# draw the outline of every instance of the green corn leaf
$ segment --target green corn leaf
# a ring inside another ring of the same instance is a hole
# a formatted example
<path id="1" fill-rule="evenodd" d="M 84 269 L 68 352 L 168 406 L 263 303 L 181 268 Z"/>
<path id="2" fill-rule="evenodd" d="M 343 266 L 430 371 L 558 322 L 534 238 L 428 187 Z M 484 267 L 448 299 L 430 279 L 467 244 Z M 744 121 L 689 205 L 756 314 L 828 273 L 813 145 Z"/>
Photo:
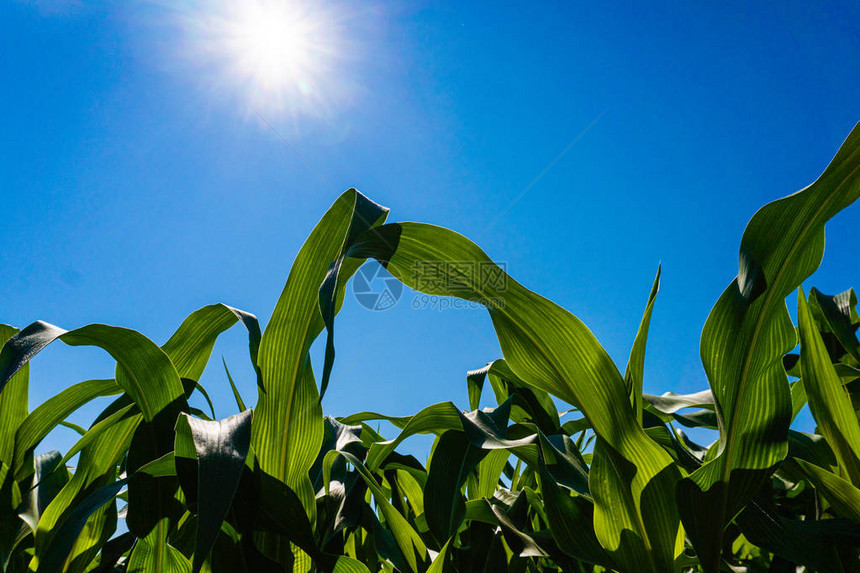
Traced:
<path id="1" fill-rule="evenodd" d="M 133 405 L 128 405 L 107 417 L 93 424 L 90 429 L 85 431 L 81 438 L 71 447 L 63 457 L 60 464 L 64 465 L 75 455 L 88 445 L 92 443 L 100 437 L 105 432 L 112 431 L 115 424 L 122 419 L 136 415 L 136 411 L 132 411 Z"/>
<path id="2" fill-rule="evenodd" d="M 182 385 L 178 374 L 167 355 L 146 337 L 133 330 L 100 324 L 93 324 L 69 331 L 38 320 L 10 338 L 0 352 L 0 388 L 39 351 L 58 338 L 70 346 L 97 346 L 108 352 L 117 362 L 117 382 L 133 399 L 147 420 L 151 420 L 160 410 L 182 395 Z"/>
<path id="3" fill-rule="evenodd" d="M 138 539 L 129 558 L 126 573 L 191 573 L 192 569 L 190 561 L 175 547 L 165 541 L 169 530 L 168 519 L 166 518 L 159 521 L 146 537 Z"/>
<path id="4" fill-rule="evenodd" d="M 601 565 L 610 569 L 614 568 L 611 558 L 605 552 L 598 541 L 592 528 L 594 508 L 592 502 L 580 495 L 573 496 L 558 485 L 549 471 L 543 455 L 541 455 L 538 475 L 548 522 L 554 538 L 560 549 L 570 556 L 595 564 Z"/>
<path id="5" fill-rule="evenodd" d="M 0 382 L 0 461 L 14 468 L 13 462 L 15 442 L 15 436 L 19 426 L 28 415 L 28 391 L 29 367 L 24 365 L 11 379 Z M 14 335 L 18 333 L 19 329 L 0 323 L 0 343 L 4 344 Z M 0 357 L 0 370 L 3 369 L 2 357 Z"/>
<path id="6" fill-rule="evenodd" d="M 60 421 L 58 425 L 71 429 L 77 433 L 82 436 L 86 433 L 86 429 L 79 425 L 74 423 L 63 420 L 64 421 Z"/>
<path id="7" fill-rule="evenodd" d="M 218 336 L 238 322 L 243 323 L 249 334 L 249 347 L 252 364 L 255 364 L 260 340 L 260 329 L 256 316 L 220 303 L 198 309 L 186 318 L 162 348 L 174 366 L 185 387 L 185 393 L 163 409 L 159 414 L 139 427 L 129 450 L 128 465 L 132 472 L 172 451 L 174 446 L 174 429 L 179 412 L 188 410 L 185 398 L 195 389 L 200 390 L 214 414 L 214 410 L 206 392 L 197 381 L 204 371 Z M 129 484 L 128 527 L 138 535 L 147 540 L 140 549 L 135 549 L 136 556 L 133 562 L 147 563 L 154 558 L 158 566 L 174 561 L 164 533 L 181 514 L 181 508 L 175 496 L 179 484 L 176 477 L 170 476 L 155 478 L 145 476 Z M 160 528 L 162 536 L 152 534 L 152 528 Z"/>
<path id="8" fill-rule="evenodd" d="M 427 570 L 427 573 L 444 573 L 448 558 L 449 548 L 453 539 L 449 539 L 443 546 L 442 548 L 433 560 L 430 566 Z"/>
<path id="9" fill-rule="evenodd" d="M 477 499 L 484 497 L 491 498 L 499 484 L 500 478 L 511 453 L 503 449 L 499 449 L 487 452 L 485 457 L 478 465 L 477 470 L 477 480 L 473 490 L 470 484 L 469 497 L 470 500 Z"/>
<path id="10" fill-rule="evenodd" d="M 376 470 L 394 449 L 404 440 L 410 436 L 421 433 L 441 433 L 447 430 L 462 430 L 462 424 L 460 420 L 460 412 L 452 402 L 445 402 L 426 407 L 413 416 L 403 417 L 395 417 L 369 412 L 361 413 L 338 419 L 342 423 L 348 425 L 361 421 L 384 419 L 403 429 L 395 439 L 383 442 L 377 442 L 371 445 L 365 463 L 369 469 Z"/>
<path id="11" fill-rule="evenodd" d="M 550 555 L 548 549 L 532 535 L 523 530 L 511 517 L 510 513 L 517 513 L 517 505 L 525 504 L 527 497 L 522 491 L 513 496 L 513 501 L 510 508 L 506 511 L 501 505 L 487 502 L 502 531 L 504 538 L 514 554 L 520 557 L 545 557 Z"/>
<path id="12" fill-rule="evenodd" d="M 820 493 L 833 507 L 837 515 L 849 518 L 860 524 L 860 490 L 848 481 L 829 471 L 802 459 L 794 459 L 801 470 Z"/>
<path id="13" fill-rule="evenodd" d="M 798 292 L 798 316 L 801 347 L 802 382 L 807 394 L 810 410 L 818 425 L 818 432 L 825 438 L 835 454 L 840 473 L 855 486 L 860 486 L 860 427 L 849 395 L 842 384 L 832 365 L 827 351 L 815 325 L 803 292 Z"/>
<path id="14" fill-rule="evenodd" d="M 116 495 L 124 484 L 115 490 L 110 489 L 116 482 L 116 467 L 125 455 L 134 432 L 143 417 L 138 414 L 117 421 L 112 432 L 103 433 L 82 450 L 75 473 L 48 505 L 40 518 L 35 535 L 35 560 L 44 571 L 58 571 L 44 565 L 45 559 L 49 555 L 48 563 L 53 563 L 58 559 L 66 560 L 73 548 L 81 528 L 92 526 L 97 530 L 104 529 L 104 516 L 93 513 L 108 501 L 102 494 L 113 490 L 112 496 Z M 74 513 L 85 504 L 90 513 Z"/>
<path id="15" fill-rule="evenodd" d="M 170 452 L 159 458 L 152 461 L 137 469 L 135 473 L 148 475 L 152 477 L 176 476 L 175 457 L 175 452 Z"/>
<path id="16" fill-rule="evenodd" d="M 696 407 L 697 408 L 704 408 L 712 410 L 715 408 L 714 397 L 711 389 L 689 394 L 677 394 L 673 392 L 667 392 L 659 396 L 644 394 L 643 398 L 649 405 L 652 409 L 664 414 L 673 414 L 684 408 Z"/>
<path id="17" fill-rule="evenodd" d="M 425 516 L 430 530 L 439 542 L 449 539 L 458 529 L 465 515 L 465 501 L 460 491 L 468 476 L 485 456 L 486 452 L 472 446 L 464 433 L 450 430 L 442 434 L 436 447 L 429 468 L 427 482 L 424 489 L 424 498 Z"/>
<path id="18" fill-rule="evenodd" d="M 259 322 L 254 315 L 223 304 L 219 303 L 203 307 L 189 315 L 162 348 L 171 359 L 180 377 L 198 381 L 203 372 L 219 335 L 240 321 L 248 331 L 250 357 L 260 382 L 257 360 L 261 338 Z"/>
<path id="19" fill-rule="evenodd" d="M 315 513 L 314 496 L 308 473 L 317 456 L 323 437 L 323 420 L 319 393 L 314 378 L 308 353 L 310 347 L 324 326 L 319 304 L 319 290 L 333 261 L 338 258 L 353 222 L 359 218 L 364 200 L 356 190 L 351 189 L 341 195 L 316 226 L 297 255 L 284 288 L 261 340 L 258 363 L 262 372 L 264 392 L 259 397 L 252 427 L 252 447 L 257 454 L 263 471 L 290 486 L 300 496 L 310 516 Z M 343 262 L 338 275 L 338 282 L 345 282 L 357 269 L 359 261 Z"/>
<path id="20" fill-rule="evenodd" d="M 598 434 L 618 451 L 620 458 L 627 460 L 637 468 L 636 472 L 623 474 L 621 488 L 631 490 L 629 513 L 637 518 L 621 522 L 616 520 L 617 498 L 595 497 L 595 528 L 601 541 L 619 562 L 630 568 L 663 571 L 671 569 L 678 546 L 680 525 L 671 492 L 678 474 L 671 458 L 644 433 L 630 407 L 618 407 L 630 402 L 624 379 L 591 332 L 572 314 L 521 286 L 509 277 L 469 240 L 450 230 L 418 223 L 387 224 L 372 230 L 360 238 L 349 251 L 350 256 L 376 258 L 396 277 L 409 286 L 427 294 L 465 298 L 485 304 L 490 314 L 507 363 L 517 377 L 578 407 Z M 640 554 L 627 553 L 628 539 L 640 539 L 639 544 L 650 548 L 648 561 L 642 562 Z M 463 260 L 483 269 L 482 275 L 468 275 L 461 271 Z M 443 280 L 424 280 L 416 268 Z"/>
<path id="21" fill-rule="evenodd" d="M 661 265 L 658 265 L 658 270 L 651 289 L 645 311 L 635 338 L 633 344 L 624 377 L 627 385 L 632 406 L 640 424 L 642 423 L 644 370 L 645 352 L 652 311 L 660 285 Z"/>
<path id="22" fill-rule="evenodd" d="M 12 476 L 9 466 L 0 461 L 0 567 L 5 569 L 14 556 L 15 545 L 22 532 L 26 533 L 25 525 L 18 515 L 18 511 L 23 501 L 21 489 Z"/>
<path id="23" fill-rule="evenodd" d="M 63 487 L 69 480 L 69 472 L 61 464 L 61 455 L 57 450 L 34 457 L 34 484 L 29 491 L 25 504 L 19 513 L 22 520 L 35 532 L 41 515 Z"/>
<path id="24" fill-rule="evenodd" d="M 214 409 L 214 405 L 208 393 L 205 389 L 199 382 L 195 382 L 194 389 L 200 393 L 203 397 L 209 407 L 209 413 L 212 417 L 208 417 L 208 420 L 215 420 L 216 416 Z M 207 419 L 203 415 L 202 418 Z M 191 398 L 188 395 L 187 398 Z"/>
<path id="25" fill-rule="evenodd" d="M 860 542 L 860 532 L 854 524 L 840 520 L 810 520 L 804 521 L 789 519 L 778 514 L 771 500 L 767 500 L 761 495 L 749 503 L 737 518 L 736 522 L 747 539 L 759 547 L 772 552 L 794 563 L 805 565 L 814 571 L 840 573 L 845 570 L 839 556 L 839 547 L 857 547 Z"/>
<path id="26" fill-rule="evenodd" d="M 759 488 L 788 451 L 787 434 L 791 413 L 790 389 L 781 358 L 795 346 L 796 337 L 784 299 L 819 266 L 824 250 L 824 225 L 833 216 L 860 197 L 860 126 L 856 126 L 824 173 L 811 185 L 800 192 L 768 204 L 758 211 L 748 224 L 741 241 L 739 274 L 717 301 L 703 329 L 700 348 L 703 364 L 716 400 L 721 439 L 717 455 L 679 485 L 678 497 L 685 526 L 706 571 L 716 571 L 719 565 L 723 528 Z"/>
<path id="27" fill-rule="evenodd" d="M 234 382 L 227 366 L 226 361 L 222 358 L 223 366 L 232 390 L 235 400 L 240 412 L 244 411 L 247 409 L 243 400 Z"/>
<path id="28" fill-rule="evenodd" d="M 834 296 L 825 295 L 813 287 L 809 295 L 809 302 L 812 307 L 813 314 L 820 314 L 824 322 L 845 350 L 853 359 L 855 365 L 860 365 L 860 344 L 855 333 L 857 325 L 860 321 L 856 308 L 857 304 L 857 298 L 853 288 Z"/>
<path id="29" fill-rule="evenodd" d="M 223 420 L 211 422 L 196 419 L 186 415 L 181 415 L 177 423 L 187 425 L 196 452 L 198 482 L 197 489 L 198 511 L 197 530 L 193 562 L 193 572 L 198 573 L 206 559 L 236 494 L 250 445 L 252 410 L 248 410 Z M 177 430 L 176 440 L 184 439 L 186 434 Z"/>
<path id="30" fill-rule="evenodd" d="M 100 508 L 109 502 L 113 501 L 115 497 L 127 484 L 128 479 L 117 481 L 109 485 L 101 487 L 86 497 L 78 504 L 74 508 L 58 529 L 47 547 L 42 551 L 38 553 L 34 561 L 37 573 L 54 573 L 64 570 L 63 566 L 66 562 L 82 531 L 89 521 L 91 516 Z"/>
<path id="31" fill-rule="evenodd" d="M 140 538 L 148 538 L 147 544 L 155 545 L 154 554 L 157 558 L 167 558 L 169 551 L 161 545 L 166 543 L 166 537 L 151 536 L 153 528 L 159 527 L 165 532 L 180 519 L 186 509 L 176 497 L 179 484 L 177 477 L 165 476 L 156 478 L 149 475 L 143 475 L 129 484 L 126 523 L 129 529 Z M 137 427 L 127 452 L 126 465 L 128 473 L 134 473 L 151 462 L 160 458 L 174 450 L 176 418 L 187 408 L 183 396 L 164 409 L 150 421 L 145 420 Z"/>
<path id="32" fill-rule="evenodd" d="M 498 404 L 502 404 L 511 395 L 516 396 L 512 404 L 511 419 L 516 422 L 521 423 L 534 422 L 542 432 L 549 434 L 557 433 L 560 427 L 559 413 L 553 399 L 547 392 L 530 385 L 516 376 L 507 364 L 503 358 L 491 363 L 486 370 Z"/>
<path id="33" fill-rule="evenodd" d="M 470 409 L 473 410 L 478 409 L 483 389 L 483 385 L 486 378 L 486 375 L 490 368 L 490 364 L 489 364 L 483 368 L 467 372 L 467 392 L 469 401 Z"/>
<path id="34" fill-rule="evenodd" d="M 327 335 L 324 367 L 321 379 L 320 390 L 320 398 L 324 397 L 329 381 L 335 356 L 334 339 L 334 317 L 340 304 L 342 304 L 342 293 L 338 287 L 355 272 L 363 261 L 346 260 L 346 251 L 356 238 L 370 229 L 382 223 L 386 218 L 389 210 L 369 200 L 357 191 L 354 195 L 354 205 L 348 229 L 340 244 L 340 249 L 319 288 L 319 308 L 327 330 Z M 342 271 L 346 271 L 344 277 L 340 276 Z"/>
<path id="35" fill-rule="evenodd" d="M 73 412 L 96 397 L 115 395 L 123 391 L 112 378 L 108 380 L 92 380 L 81 382 L 63 390 L 57 394 L 49 398 L 30 413 L 18 428 L 15 439 L 15 449 L 14 464 L 16 479 L 20 481 L 30 471 L 23 469 L 27 458 L 31 455 L 35 447 L 60 423 Z"/>
<path id="36" fill-rule="evenodd" d="M 390 502 L 385 492 L 380 486 L 374 477 L 361 461 L 349 452 L 333 450 L 326 454 L 323 466 L 324 480 L 326 484 L 330 484 L 330 473 L 332 464 L 338 455 L 343 456 L 359 473 L 372 493 L 377 507 L 382 513 L 401 553 L 412 572 L 417 573 L 425 570 L 429 561 L 429 556 L 426 546 L 420 536 Z"/>

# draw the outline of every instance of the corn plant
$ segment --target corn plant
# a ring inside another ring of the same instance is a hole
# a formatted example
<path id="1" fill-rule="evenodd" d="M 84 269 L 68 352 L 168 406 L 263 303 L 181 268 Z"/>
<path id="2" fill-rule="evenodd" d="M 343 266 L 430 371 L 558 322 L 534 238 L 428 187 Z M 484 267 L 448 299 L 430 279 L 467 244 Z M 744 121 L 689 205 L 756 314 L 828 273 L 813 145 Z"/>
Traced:
<path id="1" fill-rule="evenodd" d="M 525 572 L 860 571 L 860 323 L 853 289 L 834 296 L 799 289 L 823 259 L 825 223 L 860 196 L 860 130 L 857 126 L 820 177 L 810 187 L 762 207 L 751 219 L 741 240 L 739 272 L 714 305 L 701 334 L 701 357 L 710 387 L 694 394 L 643 394 L 644 359 L 651 315 L 659 293 L 659 269 L 625 368 L 618 367 L 588 328 L 572 313 L 520 285 L 468 239 L 448 229 L 420 223 L 386 223 L 388 211 L 350 188 L 324 214 L 299 252 L 264 332 L 254 315 L 222 304 L 203 307 L 186 318 L 162 347 L 132 330 L 97 323 L 68 331 L 40 321 L 21 329 L 0 326 L 0 565 L 7 572 L 426 572 L 518 571 Z M 484 305 L 490 316 L 504 356 L 466 375 L 467 409 L 446 401 L 406 417 L 364 411 L 337 419 L 324 416 L 322 402 L 335 361 L 335 323 L 349 278 L 371 257 L 406 285 L 429 295 L 456 296 Z M 99 346 L 117 360 L 114 379 L 77 382 L 28 412 L 28 362 L 57 338 L 65 344 Z M 239 322 L 248 332 L 250 367 L 257 384 L 257 403 L 249 409 L 224 367 L 239 413 L 219 421 L 200 379 L 219 335 Z M 116 396 L 68 452 L 34 453 L 46 436 L 80 407 L 99 396 Z M 397 452 L 400 443 L 417 433 L 436 436 L 427 461 Z M 318 384 L 308 351 L 325 330 L 325 356 Z M 813 434 L 792 428 L 793 420 L 807 403 L 817 425 Z M 711 445 L 694 443 L 681 428 L 710 428 L 719 438 Z M 785 299 L 797 290 L 798 326 L 793 325 Z M 388 421 L 400 431 L 388 440 L 372 424 Z M 195 392 L 209 403 L 209 413 L 188 404 Z M 463 263 L 478 264 L 489 274 L 463 272 Z M 422 281 L 423 272 L 445 280 Z"/>

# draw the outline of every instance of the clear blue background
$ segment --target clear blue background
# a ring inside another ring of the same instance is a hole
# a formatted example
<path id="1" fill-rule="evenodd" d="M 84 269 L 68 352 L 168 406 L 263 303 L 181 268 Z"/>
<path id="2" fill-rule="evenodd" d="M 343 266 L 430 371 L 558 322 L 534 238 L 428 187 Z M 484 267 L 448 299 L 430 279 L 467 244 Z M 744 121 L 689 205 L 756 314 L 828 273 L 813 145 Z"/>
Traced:
<path id="1" fill-rule="evenodd" d="M 161 26 L 163 7 L 139 3 L 95 4 L 11 1 L 0 5 L 0 321 L 21 327 L 39 318 L 69 329 L 96 321 L 131 327 L 162 344 L 189 313 L 206 304 L 222 301 L 268 319 L 301 243 L 339 192 L 353 186 L 391 209 L 390 221 L 418 220 L 450 227 L 474 239 L 524 285 L 556 301 L 584 320 L 623 369 L 659 261 L 665 272 L 649 336 L 645 388 L 651 393 L 696 391 L 707 387 L 697 351 L 701 328 L 714 301 L 737 272 L 738 245 L 745 223 L 761 205 L 806 186 L 821 172 L 860 116 L 860 11 L 856 3 L 787 3 L 746 6 L 564 3 L 374 5 L 351 18 L 348 31 L 362 52 L 344 71 L 357 88 L 347 103 L 320 115 L 270 115 L 265 123 L 234 94 L 206 86 L 189 67 L 171 64 L 175 30 Z M 413 310 L 408 290 L 395 308 L 372 313 L 349 299 L 338 320 L 336 373 L 323 407 L 335 416 L 367 409 L 404 415 L 445 399 L 467 408 L 465 372 L 501 356 L 488 317 L 482 310 Z M 114 374 L 101 350 L 63 347 L 59 342 L 33 360 L 31 407 L 71 383 Z M 824 265 L 808 284 L 831 294 L 860 284 L 860 206 L 854 205 L 828 224 Z M 219 341 L 204 380 L 222 417 L 236 411 L 219 360 L 224 355 L 249 403 L 256 397 L 243 334 L 237 326 Z M 75 436 L 63 429 L 47 445 L 66 448 Z M 271 129 L 283 136 L 337 191 L 333 191 Z M 72 418 L 87 424 L 103 401 Z"/>

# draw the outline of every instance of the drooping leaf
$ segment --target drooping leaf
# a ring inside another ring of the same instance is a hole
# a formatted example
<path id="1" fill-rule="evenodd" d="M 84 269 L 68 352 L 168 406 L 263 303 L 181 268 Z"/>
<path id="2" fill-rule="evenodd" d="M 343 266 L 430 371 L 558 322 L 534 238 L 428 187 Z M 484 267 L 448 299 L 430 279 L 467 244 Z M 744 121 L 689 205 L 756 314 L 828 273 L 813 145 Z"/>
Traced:
<path id="1" fill-rule="evenodd" d="M 371 201 L 359 193 L 355 193 L 352 214 L 347 231 L 340 244 L 340 250 L 332 261 L 325 278 L 319 288 L 319 304 L 322 317 L 325 323 L 327 334 L 325 360 L 320 386 L 320 398 L 324 396 L 328 385 L 333 365 L 335 353 L 334 340 L 334 319 L 339 303 L 338 299 L 340 294 L 338 284 L 343 282 L 340 273 L 344 268 L 350 276 L 358 267 L 354 267 L 355 261 L 346 262 L 346 251 L 356 238 L 370 229 L 382 223 L 386 218 L 389 210 Z"/>
<path id="2" fill-rule="evenodd" d="M 457 233 L 434 226 L 415 223 L 381 225 L 362 236 L 349 251 L 350 256 L 376 258 L 396 277 L 409 286 L 427 294 L 465 298 L 485 305 L 490 314 L 508 366 L 521 379 L 578 407 L 590 422 L 595 432 L 614 446 L 621 457 L 630 461 L 638 470 L 625 476 L 632 481 L 621 486 L 632 490 L 630 512 L 640 517 L 620 524 L 611 517 L 617 512 L 615 500 L 596 498 L 595 525 L 600 540 L 620 562 L 630 568 L 644 565 L 637 555 L 627 554 L 622 541 L 622 530 L 646 543 L 653 549 L 654 565 L 658 571 L 671 567 L 674 559 L 680 526 L 671 494 L 667 491 L 656 492 L 646 501 L 641 497 L 647 485 L 667 467 L 666 477 L 678 476 L 671 458 L 644 433 L 630 407 L 619 407 L 623 403 L 629 404 L 629 396 L 622 376 L 590 331 L 572 314 L 518 284 L 496 265 L 475 245 Z M 660 478 L 650 489 L 674 488 L 673 480 Z M 462 272 L 463 260 L 482 270 L 480 274 Z M 662 525 L 645 531 L 642 512 L 651 514 L 647 521 Z"/>
<path id="3" fill-rule="evenodd" d="M 265 392 L 260 395 L 255 411 L 251 442 L 264 472 L 284 482 L 296 492 L 310 515 L 315 513 L 314 494 L 307 474 L 317 456 L 323 437 L 323 419 L 319 396 L 308 353 L 312 343 L 325 326 L 319 305 L 319 290 L 333 262 L 338 258 L 353 222 L 360 217 L 365 200 L 356 190 L 350 189 L 341 195 L 316 226 L 297 255 L 284 288 L 261 340 L 258 361 L 262 374 Z M 342 263 L 336 281 L 343 283 L 349 279 L 362 262 L 351 259 Z M 337 311 L 336 305 L 329 312 Z"/>
<path id="4" fill-rule="evenodd" d="M 261 336 L 259 322 L 253 314 L 219 303 L 200 308 L 187 317 L 162 348 L 171 359 L 181 377 L 198 381 L 204 370 L 218 336 L 238 322 L 242 323 L 248 331 L 250 358 L 257 374 L 259 384 L 261 380 L 257 362 Z"/>
<path id="5" fill-rule="evenodd" d="M 38 320 L 19 332 L 7 341 L 0 352 L 0 388 L 37 353 L 54 340 L 58 339 L 71 346 L 97 346 L 108 352 L 117 362 L 117 382 L 133 399 L 147 420 L 151 420 L 160 410 L 182 395 L 182 386 L 177 372 L 167 355 L 151 341 L 136 331 L 102 324 L 93 324 L 69 331 Z"/>

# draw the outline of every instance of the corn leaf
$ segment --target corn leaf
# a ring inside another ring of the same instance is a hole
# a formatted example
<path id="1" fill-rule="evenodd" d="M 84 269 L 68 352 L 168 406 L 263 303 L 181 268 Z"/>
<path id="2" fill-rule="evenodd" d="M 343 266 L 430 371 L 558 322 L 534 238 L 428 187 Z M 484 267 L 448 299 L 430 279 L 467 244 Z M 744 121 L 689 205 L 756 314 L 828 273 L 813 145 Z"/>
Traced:
<path id="1" fill-rule="evenodd" d="M 818 432 L 825 438 L 835 454 L 841 475 L 855 486 L 860 486 L 860 427 L 849 396 L 836 373 L 814 322 L 802 289 L 798 294 L 798 314 L 801 349 L 802 380 L 808 399 L 810 410 L 818 425 Z"/>
<path id="2" fill-rule="evenodd" d="M 250 445 L 252 410 L 248 410 L 220 421 L 209 422 L 182 415 L 176 423 L 187 425 L 196 450 L 198 483 L 197 490 L 198 510 L 197 529 L 193 562 L 193 572 L 198 573 L 206 559 L 236 494 Z M 177 430 L 176 439 L 183 439 L 184 433 Z"/>
<path id="3" fill-rule="evenodd" d="M 38 320 L 19 332 L 7 341 L 0 352 L 0 388 L 4 387 L 11 377 L 37 353 L 54 340 L 58 338 L 70 346 L 97 346 L 108 352 L 117 362 L 117 382 L 133 399 L 147 420 L 151 420 L 160 410 L 182 395 L 182 387 L 179 376 L 166 354 L 147 338 L 133 330 L 100 324 L 93 324 L 69 331 Z"/>
<path id="4" fill-rule="evenodd" d="M 706 322 L 701 339 L 701 358 L 716 400 L 721 437 L 718 454 L 679 485 L 678 497 L 685 526 L 706 571 L 716 571 L 719 564 L 723 528 L 743 507 L 786 455 L 788 448 L 787 433 L 792 411 L 788 382 L 781 358 L 796 345 L 796 337 L 784 299 L 819 266 L 824 250 L 824 225 L 833 216 L 860 197 L 860 125 L 851 133 L 829 166 L 813 184 L 798 193 L 770 203 L 758 211 L 748 224 L 741 241 L 739 273 L 717 301 Z"/>
<path id="5" fill-rule="evenodd" d="M 661 266 L 658 265 L 658 270 L 651 289 L 643 316 L 633 344 L 624 377 L 627 385 L 632 406 L 640 424 L 642 423 L 644 370 L 645 352 L 651 317 L 657 294 L 660 286 Z"/>
<path id="6" fill-rule="evenodd" d="M 636 467 L 637 471 L 611 475 L 592 472 L 592 479 L 619 479 L 618 488 L 632 491 L 622 513 L 615 498 L 595 496 L 595 528 L 599 538 L 621 565 L 642 570 L 664 571 L 672 569 L 679 536 L 679 522 L 671 490 L 678 475 L 670 457 L 644 433 L 631 408 L 618 405 L 630 403 L 627 387 L 621 374 L 593 335 L 579 319 L 559 306 L 519 285 L 469 240 L 450 230 L 418 223 L 387 224 L 367 233 L 348 251 L 351 256 L 376 258 L 396 277 L 409 286 L 427 294 L 465 298 L 486 305 L 492 319 L 506 362 L 517 377 L 578 407 L 589 421 L 595 432 L 618 452 L 619 456 Z M 464 260 L 483 271 L 479 274 L 462 272 Z M 643 562 L 641 550 L 627 550 L 638 546 L 649 549 Z M 427 280 L 430 275 L 444 280 Z"/>

